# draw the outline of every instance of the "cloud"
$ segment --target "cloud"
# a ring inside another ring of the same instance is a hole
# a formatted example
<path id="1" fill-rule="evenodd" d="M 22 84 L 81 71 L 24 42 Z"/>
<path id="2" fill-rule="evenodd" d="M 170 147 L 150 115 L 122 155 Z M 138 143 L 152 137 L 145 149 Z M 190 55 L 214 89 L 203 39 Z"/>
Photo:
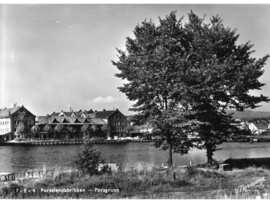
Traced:
<path id="1" fill-rule="evenodd" d="M 92 100 L 89 101 L 89 102 L 98 104 L 113 103 L 118 102 L 121 100 L 118 98 L 116 98 L 109 96 L 105 97 L 97 97 Z"/>

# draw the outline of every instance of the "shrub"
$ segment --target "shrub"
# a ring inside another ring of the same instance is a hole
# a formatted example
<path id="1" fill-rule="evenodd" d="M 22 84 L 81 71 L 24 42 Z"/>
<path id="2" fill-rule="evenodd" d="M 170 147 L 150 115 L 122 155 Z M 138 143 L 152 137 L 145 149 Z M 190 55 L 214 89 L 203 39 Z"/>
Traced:
<path id="1" fill-rule="evenodd" d="M 84 175 L 86 174 L 91 175 L 97 175 L 107 173 L 111 173 L 111 170 L 109 166 L 104 164 L 104 160 L 102 159 L 101 158 L 101 152 L 96 149 L 94 149 L 92 144 L 91 143 L 86 141 L 83 146 L 82 150 L 79 152 L 77 154 L 73 159 L 72 161 L 72 165 L 80 172 Z M 102 164 L 102 167 L 99 166 Z"/>

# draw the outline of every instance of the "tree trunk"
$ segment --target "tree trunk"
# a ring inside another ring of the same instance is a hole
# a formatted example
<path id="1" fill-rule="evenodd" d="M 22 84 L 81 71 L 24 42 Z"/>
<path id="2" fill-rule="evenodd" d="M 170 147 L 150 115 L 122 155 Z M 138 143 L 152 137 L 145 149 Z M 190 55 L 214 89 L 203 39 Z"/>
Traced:
<path id="1" fill-rule="evenodd" d="M 213 154 L 213 147 L 210 145 L 206 145 L 207 160 L 208 167 L 209 165 L 210 167 L 213 163 L 213 156 L 212 158 Z"/>
<path id="2" fill-rule="evenodd" d="M 169 150 L 169 155 L 168 166 L 171 167 L 172 167 L 173 163 L 172 154 L 172 143 L 170 143 Z"/>

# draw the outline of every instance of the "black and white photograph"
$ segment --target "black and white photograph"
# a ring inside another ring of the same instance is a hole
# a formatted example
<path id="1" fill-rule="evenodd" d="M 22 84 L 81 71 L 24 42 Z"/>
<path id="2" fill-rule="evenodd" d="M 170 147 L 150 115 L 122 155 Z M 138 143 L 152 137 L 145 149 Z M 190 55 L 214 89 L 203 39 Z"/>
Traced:
<path id="1" fill-rule="evenodd" d="M 270 5 L 262 2 L 185 3 L 176 1 L 172 2 L 103 3 L 93 2 L 38 3 L 0 2 L 0 199 L 47 199 L 96 199 L 100 200 L 123 199 L 189 199 L 270 199 L 270 41 Z"/>

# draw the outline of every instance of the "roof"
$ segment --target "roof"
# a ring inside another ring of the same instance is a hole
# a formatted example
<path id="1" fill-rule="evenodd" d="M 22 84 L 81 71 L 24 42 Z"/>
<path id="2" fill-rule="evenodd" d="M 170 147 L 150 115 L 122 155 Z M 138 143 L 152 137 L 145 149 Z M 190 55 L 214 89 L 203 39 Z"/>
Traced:
<path id="1" fill-rule="evenodd" d="M 8 117 L 10 115 L 14 114 L 17 110 L 21 108 L 20 106 L 13 108 L 9 108 L 1 109 L 0 112 L 0 116 L 1 118 Z"/>
<path id="2" fill-rule="evenodd" d="M 102 125 L 107 124 L 105 121 L 100 118 L 91 118 L 92 123 L 98 125 Z"/>
<path id="3" fill-rule="evenodd" d="M 113 110 L 105 111 L 107 110 L 103 111 L 98 111 L 93 114 L 95 114 L 95 118 L 99 118 L 106 119 L 107 118 L 117 110 Z"/>
<path id="4" fill-rule="evenodd" d="M 79 116 L 83 113 L 81 112 L 74 112 L 76 111 L 66 112 L 63 111 L 59 112 L 54 112 L 49 116 L 60 116 L 61 113 L 65 114 L 65 116 L 71 116 L 73 113 L 77 116 Z"/>
<path id="5" fill-rule="evenodd" d="M 88 111 L 89 110 L 84 110 L 83 113 L 87 114 L 91 114 L 95 112 L 91 109 Z"/>
<path id="6" fill-rule="evenodd" d="M 106 124 L 106 122 L 99 118 L 96 118 L 92 119 L 79 117 L 65 116 L 61 117 L 57 116 L 48 116 L 50 117 L 42 116 L 38 116 L 37 119 L 39 124 L 73 124 L 85 124 L 83 123 L 94 124 L 101 125 Z"/>
<path id="7" fill-rule="evenodd" d="M 67 116 L 71 116 L 74 112 L 75 116 L 79 117 L 80 116 L 84 113 L 85 114 L 91 114 L 95 112 L 91 109 L 89 111 L 87 110 L 81 111 L 83 110 L 75 111 L 64 111 L 58 112 L 54 112 L 49 116 L 60 116 L 61 113 L 64 113 L 66 117 Z"/>
<path id="8" fill-rule="evenodd" d="M 0 118 L 5 118 L 10 116 L 8 115 L 11 115 L 18 111 L 19 109 L 23 108 L 28 112 L 33 115 L 32 113 L 23 106 L 19 106 L 12 108 L 8 108 L 0 109 Z"/>
<path id="9" fill-rule="evenodd" d="M 268 123 L 252 123 L 259 129 L 267 129 Z"/>

